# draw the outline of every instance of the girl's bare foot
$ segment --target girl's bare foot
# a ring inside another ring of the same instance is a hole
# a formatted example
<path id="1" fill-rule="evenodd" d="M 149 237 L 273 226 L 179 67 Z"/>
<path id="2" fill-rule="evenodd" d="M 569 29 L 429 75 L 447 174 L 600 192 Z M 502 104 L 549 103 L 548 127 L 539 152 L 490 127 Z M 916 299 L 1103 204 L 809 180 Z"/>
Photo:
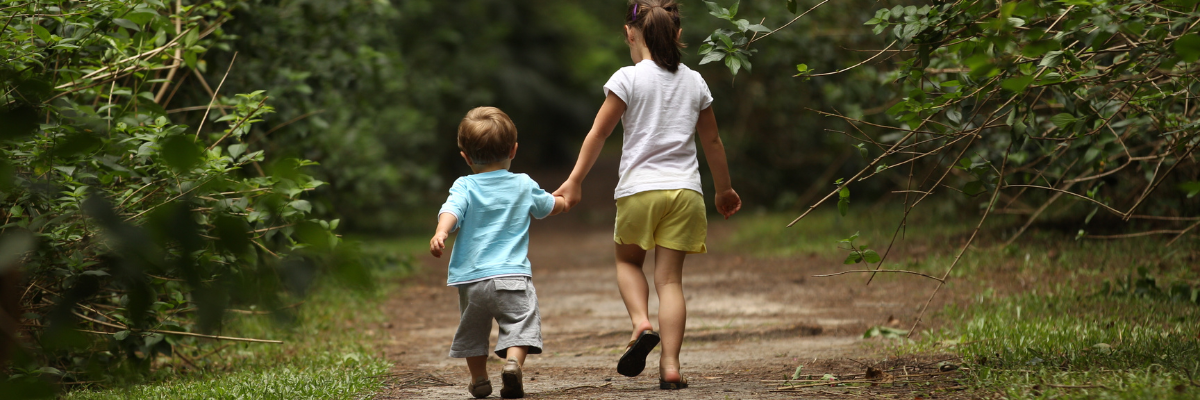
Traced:
<path id="1" fill-rule="evenodd" d="M 682 377 L 680 373 L 678 368 L 666 368 L 660 367 L 660 380 L 667 382 L 681 382 Z"/>
<path id="2" fill-rule="evenodd" d="M 642 332 L 649 330 L 653 330 L 653 326 L 651 324 L 648 320 L 644 320 L 634 325 L 634 329 L 631 336 L 631 341 L 635 341 L 639 337 Z"/>

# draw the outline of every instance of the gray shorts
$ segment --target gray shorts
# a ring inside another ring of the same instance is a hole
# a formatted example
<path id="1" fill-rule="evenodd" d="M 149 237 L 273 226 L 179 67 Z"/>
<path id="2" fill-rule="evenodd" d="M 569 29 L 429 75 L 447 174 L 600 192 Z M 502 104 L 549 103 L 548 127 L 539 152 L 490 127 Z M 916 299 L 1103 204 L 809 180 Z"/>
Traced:
<path id="1" fill-rule="evenodd" d="M 542 354 L 542 339 L 540 329 L 540 315 L 538 309 L 536 292 L 530 277 L 512 276 L 485 280 L 458 286 L 461 316 L 460 321 L 449 355 L 453 358 L 463 358 L 487 355 L 492 319 L 497 320 L 499 327 L 499 336 L 494 353 L 501 358 L 506 358 L 507 348 L 515 346 L 528 346 L 528 354 Z"/>

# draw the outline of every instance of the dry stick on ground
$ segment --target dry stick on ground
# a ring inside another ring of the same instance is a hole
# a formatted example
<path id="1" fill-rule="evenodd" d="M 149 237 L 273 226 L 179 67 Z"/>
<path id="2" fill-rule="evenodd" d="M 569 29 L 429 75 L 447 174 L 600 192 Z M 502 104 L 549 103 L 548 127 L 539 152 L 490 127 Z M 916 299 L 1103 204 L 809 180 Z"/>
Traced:
<path id="1" fill-rule="evenodd" d="M 904 270 L 897 270 L 875 269 L 873 270 L 849 270 L 836 273 L 817 275 L 813 275 L 813 277 L 828 277 L 841 275 L 851 273 L 878 273 L 882 272 L 893 273 L 904 273 L 922 276 L 931 279 L 944 283 L 944 279 L 939 278 L 923 273 Z"/>
<path id="2" fill-rule="evenodd" d="M 230 61 L 230 63 L 216 90 L 212 93 L 212 97 L 210 101 L 209 106 L 206 110 L 199 124 L 195 137 L 197 139 L 205 122 L 213 104 L 217 101 L 217 97 L 222 86 L 229 73 L 230 72 L 238 54 L 236 50 Z"/>
<path id="3" fill-rule="evenodd" d="M 278 344 L 284 342 L 277 340 L 273 340 L 246 338 L 223 336 L 199 334 L 190 332 L 172 331 L 149 329 L 140 329 L 130 328 L 122 324 L 114 324 L 100 321 L 83 315 L 72 310 L 73 314 L 88 321 L 101 325 L 116 329 L 127 330 L 134 332 L 143 332 L 189 336 L 223 340 L 263 343 L 271 343 Z M 112 334 L 108 332 L 96 332 L 92 331 L 92 333 Z"/>

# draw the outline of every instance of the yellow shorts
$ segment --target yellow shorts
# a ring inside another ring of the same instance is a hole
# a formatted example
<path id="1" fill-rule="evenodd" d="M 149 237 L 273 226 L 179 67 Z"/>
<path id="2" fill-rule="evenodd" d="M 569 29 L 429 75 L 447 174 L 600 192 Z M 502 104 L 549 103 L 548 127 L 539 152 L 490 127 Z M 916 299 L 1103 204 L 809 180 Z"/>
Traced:
<path id="1" fill-rule="evenodd" d="M 685 189 L 656 190 L 637 193 L 633 195 L 617 199 L 617 212 L 614 239 L 617 244 L 635 244 L 645 250 L 660 246 L 689 253 L 706 253 L 705 241 L 707 232 L 706 214 L 703 196 L 696 191 Z"/>

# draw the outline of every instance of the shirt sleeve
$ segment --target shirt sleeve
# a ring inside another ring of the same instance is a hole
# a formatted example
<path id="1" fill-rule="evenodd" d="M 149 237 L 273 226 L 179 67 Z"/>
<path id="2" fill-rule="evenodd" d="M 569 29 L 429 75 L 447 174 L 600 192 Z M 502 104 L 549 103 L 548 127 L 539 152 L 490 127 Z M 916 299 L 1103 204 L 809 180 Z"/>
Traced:
<path id="1" fill-rule="evenodd" d="M 616 95 L 628 105 L 629 101 L 632 84 L 625 70 L 629 67 L 620 69 L 610 77 L 610 79 L 604 84 L 603 89 L 606 98 L 610 92 Z"/>
<path id="2" fill-rule="evenodd" d="M 460 228 L 466 214 L 469 203 L 469 199 L 465 181 L 460 178 L 454 182 L 449 192 L 450 193 L 446 201 L 441 207 L 438 213 L 439 216 L 444 213 L 449 213 L 455 216 L 457 220 L 452 232 Z"/>
<path id="3" fill-rule="evenodd" d="M 542 219 L 548 216 L 553 211 L 555 204 L 555 199 L 553 195 L 540 188 L 536 182 L 526 176 L 529 184 L 532 201 L 530 209 L 530 214 L 537 219 Z"/>
<path id="4" fill-rule="evenodd" d="M 713 102 L 713 98 L 711 94 L 710 90 L 707 84 L 704 80 L 702 76 L 697 72 L 693 71 L 700 90 L 700 104 L 698 110 L 703 110 L 709 108 Z"/>

